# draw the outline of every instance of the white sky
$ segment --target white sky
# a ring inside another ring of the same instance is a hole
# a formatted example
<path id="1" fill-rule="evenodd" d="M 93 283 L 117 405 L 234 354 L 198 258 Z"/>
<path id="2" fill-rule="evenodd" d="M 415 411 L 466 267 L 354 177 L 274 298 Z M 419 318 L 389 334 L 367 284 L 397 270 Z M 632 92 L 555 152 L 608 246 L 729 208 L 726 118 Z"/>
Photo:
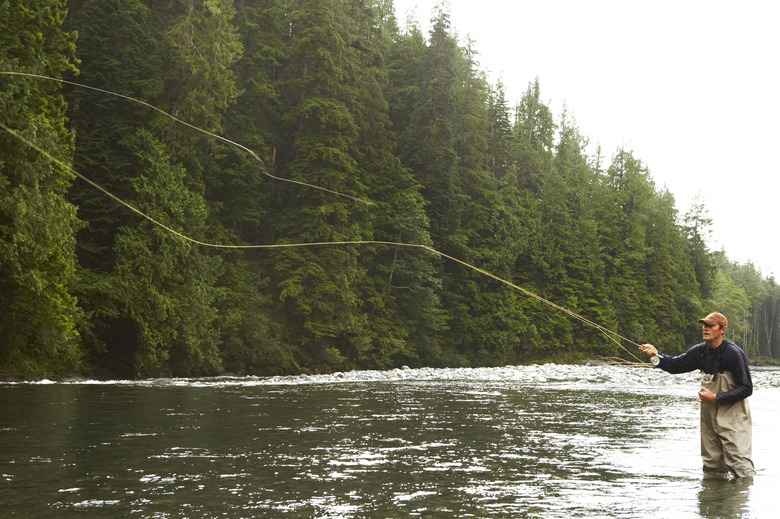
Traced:
<path id="1" fill-rule="evenodd" d="M 451 26 L 464 43 L 466 36 L 474 40 L 482 70 L 487 71 L 492 84 L 500 77 L 506 87 L 507 100 L 512 107 L 535 77 L 539 77 L 542 95 L 558 119 L 565 104 L 584 136 L 588 137 L 594 150 L 599 142 L 607 159 L 622 145 L 647 165 L 658 189 L 667 188 L 674 194 L 679 214 L 685 214 L 698 193 L 713 219 L 711 249 L 724 249 L 730 259 L 743 263 L 751 261 L 766 275 L 780 276 L 780 240 L 776 229 L 780 191 L 780 169 L 777 158 L 780 148 L 780 2 L 769 0 L 720 1 L 686 0 L 450 0 Z M 395 0 L 397 16 L 402 29 L 409 16 L 419 21 L 426 37 L 436 0 Z"/>

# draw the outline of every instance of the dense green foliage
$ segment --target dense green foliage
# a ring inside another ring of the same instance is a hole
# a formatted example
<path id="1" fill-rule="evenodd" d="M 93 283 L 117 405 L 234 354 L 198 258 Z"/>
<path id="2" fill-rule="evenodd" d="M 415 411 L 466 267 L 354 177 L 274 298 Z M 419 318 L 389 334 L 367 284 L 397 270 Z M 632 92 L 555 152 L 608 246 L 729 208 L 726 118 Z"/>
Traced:
<path id="1" fill-rule="evenodd" d="M 445 9 L 435 14 L 428 36 L 415 25 L 399 30 L 390 0 L 170 0 L 162 3 L 140 0 L 0 1 L 0 69 L 60 78 L 138 98 L 182 120 L 250 147 L 261 160 L 141 105 L 97 91 L 26 76 L 0 75 L 2 122 L 165 226 L 203 242 L 241 245 L 373 240 L 428 246 L 493 273 L 631 339 L 652 342 L 671 354 L 699 341 L 697 319 L 711 310 L 723 311 L 731 320 L 730 338 L 743 345 L 751 358 L 780 358 L 780 289 L 751 265 L 739 265 L 707 247 L 710 219 L 701 203 L 681 217 L 670 193 L 656 188 L 647 166 L 627 149 L 616 150 L 610 160 L 587 154 L 587 140 L 565 112 L 557 117 L 543 101 L 539 80 L 532 82 L 516 107 L 508 106 L 502 84 L 491 85 L 479 67 L 474 43 L 459 44 Z M 473 366 L 628 355 L 598 330 L 478 272 L 418 248 L 386 245 L 328 245 L 266 249 L 219 249 L 190 243 L 122 206 L 3 130 L 0 140 L 0 373 L 25 377 L 82 374 L 110 377 L 264 374 L 412 365 Z M 271 179 L 268 175 L 315 185 L 353 197 Z"/>
<path id="2" fill-rule="evenodd" d="M 0 372 L 23 376 L 55 376 L 81 369 L 82 357 L 77 329 L 79 314 L 73 293 L 75 278 L 75 234 L 77 227 L 76 208 L 64 198 L 73 177 L 70 173 L 4 131 L 0 135 L 0 332 Z M 5 1 L 0 3 L 0 70 L 25 72 L 57 77 L 73 69 L 75 35 L 62 30 L 64 0 L 36 0 L 27 2 Z M 73 150 L 73 138 L 65 127 L 65 104 L 58 85 L 31 78 L 5 76 L 0 90 L 0 109 L 3 124 L 28 139 L 42 143 L 53 157 L 68 162 Z"/>

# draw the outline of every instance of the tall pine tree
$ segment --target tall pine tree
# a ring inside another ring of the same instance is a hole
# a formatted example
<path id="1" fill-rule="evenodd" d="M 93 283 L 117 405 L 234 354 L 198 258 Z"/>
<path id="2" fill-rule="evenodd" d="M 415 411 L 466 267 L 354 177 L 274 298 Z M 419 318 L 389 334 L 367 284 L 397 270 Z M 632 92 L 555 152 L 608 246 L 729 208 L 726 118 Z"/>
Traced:
<path id="1" fill-rule="evenodd" d="M 0 372 L 32 377 L 57 376 L 76 372 L 81 368 L 82 358 L 76 327 L 79 315 L 72 291 L 75 263 L 75 232 L 78 226 L 75 208 L 64 198 L 73 178 L 68 170 L 22 142 L 4 129 L 0 131 L 0 327 L 3 339 L 0 343 Z M 75 35 L 62 30 L 66 2 L 55 0 L 29 1 L 9 1 L 0 3 L 0 70 L 42 75 L 56 79 L 75 69 L 73 63 Z M 65 104 L 58 83 L 37 78 L 5 75 L 0 78 L 0 120 L 9 129 L 43 149 L 63 164 L 70 164 L 74 141 L 65 126 Z"/>
<path id="2" fill-rule="evenodd" d="M 277 171 L 282 176 L 360 198 L 366 195 L 354 151 L 358 135 L 358 126 L 349 108 L 356 96 L 357 78 L 352 75 L 354 57 L 348 50 L 348 34 L 340 2 L 333 0 L 313 3 L 302 1 L 290 2 L 288 50 L 281 88 L 286 138 L 277 149 Z M 364 273 L 357 261 L 357 252 L 354 246 L 291 247 L 273 254 L 275 277 L 280 288 L 280 298 L 288 325 L 298 337 L 297 349 L 300 361 L 312 366 L 332 369 L 349 365 L 370 347 L 370 341 L 364 332 L 367 319 L 356 291 L 356 284 L 362 280 Z M 370 229 L 367 225 L 369 205 L 315 189 L 297 186 L 278 189 L 280 193 L 276 201 L 280 243 L 301 242 L 328 242 L 358 240 L 370 237 Z"/>

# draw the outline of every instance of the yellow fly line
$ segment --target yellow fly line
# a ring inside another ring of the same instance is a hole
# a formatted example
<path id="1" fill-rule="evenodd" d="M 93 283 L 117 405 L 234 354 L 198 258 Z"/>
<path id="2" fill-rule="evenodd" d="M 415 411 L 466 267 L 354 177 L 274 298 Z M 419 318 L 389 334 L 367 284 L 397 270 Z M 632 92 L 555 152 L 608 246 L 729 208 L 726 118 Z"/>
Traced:
<path id="1" fill-rule="evenodd" d="M 25 144 L 122 205 L 161 228 L 182 239 L 201 246 L 222 249 L 274 249 L 302 247 L 365 245 L 381 245 L 421 249 L 464 266 L 511 287 L 531 297 L 560 311 L 581 322 L 598 330 L 638 361 L 643 362 L 620 343 L 619 339 L 639 347 L 639 344 L 589 319 L 551 301 L 522 287 L 462 260 L 444 253 L 426 245 L 378 240 L 365 240 L 318 242 L 267 244 L 247 244 L 241 245 L 212 243 L 201 241 L 181 233 L 148 215 L 74 169 L 13 129 L 0 122 L 0 127 Z M 240 144 L 181 120 L 148 103 L 120 94 L 89 86 L 39 75 L 16 72 L 8 72 L 0 71 L 0 74 L 24 76 L 61 82 L 111 95 L 139 103 L 163 114 L 174 121 L 244 150 L 249 153 L 262 165 L 261 159 L 251 150 Z M 318 186 L 302 182 L 294 181 L 263 173 L 272 179 L 290 182 L 352 199 L 359 202 L 373 204 L 373 202 L 347 195 Z"/>
<path id="2" fill-rule="evenodd" d="M 54 78 L 42 75 L 22 72 L 6 71 L 0 71 L 0 75 L 21 76 L 66 84 L 94 91 L 119 98 L 139 104 L 157 112 L 167 117 L 177 123 L 181 124 L 206 135 L 241 149 L 248 153 L 262 166 L 264 166 L 262 159 L 252 150 L 241 144 L 182 120 L 147 102 L 130 96 L 99 88 L 83 84 L 62 79 Z M 268 173 L 264 168 L 260 170 L 262 174 L 274 180 L 290 183 L 326 192 L 366 204 L 373 205 L 371 201 L 356 197 L 320 186 L 300 181 L 276 176 Z"/>

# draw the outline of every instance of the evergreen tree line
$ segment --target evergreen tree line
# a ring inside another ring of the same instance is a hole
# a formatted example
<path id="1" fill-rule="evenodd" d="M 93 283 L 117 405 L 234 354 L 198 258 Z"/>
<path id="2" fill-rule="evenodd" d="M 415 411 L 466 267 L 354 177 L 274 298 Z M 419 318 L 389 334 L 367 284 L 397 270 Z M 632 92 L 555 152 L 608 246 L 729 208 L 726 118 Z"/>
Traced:
<path id="1" fill-rule="evenodd" d="M 701 341 L 697 319 L 715 309 L 730 317 L 730 338 L 743 346 L 751 358 L 780 358 L 777 329 L 780 292 L 773 279 L 708 249 L 709 217 L 700 203 L 681 216 L 670 193 L 655 186 L 647 166 L 629 150 L 617 149 L 610 159 L 585 152 L 588 142 L 567 112 L 554 116 L 534 80 L 515 107 L 508 104 L 502 83 L 489 84 L 473 43 L 459 44 L 445 8 L 435 13 L 427 35 L 414 23 L 400 30 L 390 0 L 7 0 L 0 2 L 0 69 L 60 78 L 138 98 L 183 121 L 247 146 L 262 160 L 127 99 L 29 76 L 0 75 L 1 122 L 170 229 L 204 242 L 240 245 L 372 240 L 425 245 L 493 273 L 636 341 L 650 341 L 669 354 Z M 5 131 L 0 132 L 0 374 L 24 377 L 51 377 L 81 374 L 114 377 L 290 373 L 401 366 L 478 366 L 628 355 L 602 332 L 493 279 L 420 248 L 373 244 L 241 249 L 210 248 L 188 242 L 125 207 Z M 354 198 L 273 179 L 268 175 L 319 186 Z"/>

